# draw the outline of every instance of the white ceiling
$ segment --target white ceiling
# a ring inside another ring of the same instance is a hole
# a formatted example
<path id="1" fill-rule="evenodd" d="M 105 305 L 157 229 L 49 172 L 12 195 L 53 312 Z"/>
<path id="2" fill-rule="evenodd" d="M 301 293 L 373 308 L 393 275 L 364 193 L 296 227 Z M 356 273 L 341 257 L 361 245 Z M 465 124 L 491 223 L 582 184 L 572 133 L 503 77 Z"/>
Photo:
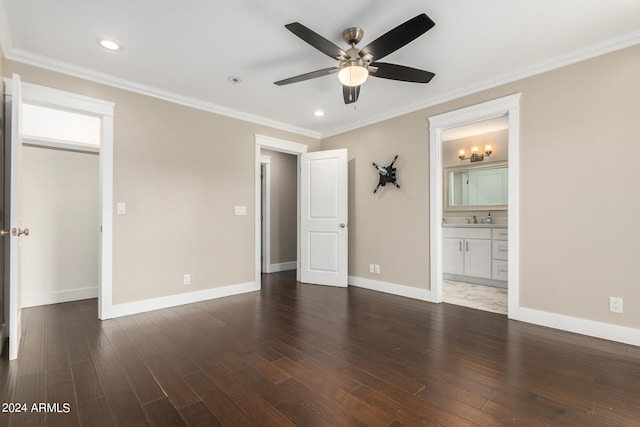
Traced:
<path id="1" fill-rule="evenodd" d="M 213 1 L 121 0 L 3 0 L 4 14 L 0 9 L 0 34 L 5 57 L 218 112 L 320 138 L 410 111 L 616 49 L 640 43 L 640 0 L 457 0 L 440 2 L 371 0 L 304 2 L 297 0 L 266 1 L 262 0 Z M 360 48 L 401 23 L 424 11 L 436 24 L 433 29 L 383 60 L 434 72 L 437 76 L 427 85 L 371 78 L 365 83 L 356 106 L 344 104 L 336 74 L 286 86 L 274 86 L 274 81 L 338 64 L 301 40 L 283 26 L 296 20 L 343 48 L 347 48 L 340 36 L 345 27 L 360 26 L 366 31 Z M 124 45 L 121 52 L 107 52 L 95 43 L 99 37 L 109 37 Z M 238 85 L 229 84 L 230 75 L 242 79 Z M 313 116 L 318 108 L 326 113 L 322 118 Z"/>

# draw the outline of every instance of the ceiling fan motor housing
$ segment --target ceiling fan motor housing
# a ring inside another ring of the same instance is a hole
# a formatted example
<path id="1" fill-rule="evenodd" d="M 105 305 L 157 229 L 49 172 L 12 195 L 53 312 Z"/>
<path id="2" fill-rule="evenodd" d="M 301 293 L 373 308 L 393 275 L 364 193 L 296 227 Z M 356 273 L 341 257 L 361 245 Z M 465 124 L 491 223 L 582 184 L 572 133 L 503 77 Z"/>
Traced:
<path id="1" fill-rule="evenodd" d="M 362 39 L 364 34 L 364 30 L 359 27 L 351 27 L 344 30 L 342 34 L 344 41 L 349 44 L 353 46 L 359 43 Z"/>

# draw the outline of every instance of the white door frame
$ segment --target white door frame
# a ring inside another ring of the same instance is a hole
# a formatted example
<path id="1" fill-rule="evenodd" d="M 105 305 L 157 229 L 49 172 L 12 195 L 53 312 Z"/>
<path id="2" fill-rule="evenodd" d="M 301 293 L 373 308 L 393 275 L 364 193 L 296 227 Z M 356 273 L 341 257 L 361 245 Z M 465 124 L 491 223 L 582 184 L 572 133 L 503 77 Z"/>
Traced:
<path id="1" fill-rule="evenodd" d="M 34 105 L 99 117 L 101 121 L 100 172 L 100 202 L 101 228 L 99 274 L 98 311 L 98 318 L 105 319 L 112 317 L 112 276 L 113 230 L 113 112 L 115 103 L 55 89 L 29 83 L 22 82 L 22 88 L 23 102 Z M 5 78 L 6 87 L 11 88 L 11 79 Z M 11 95 L 9 89 L 6 94 Z"/>
<path id="2" fill-rule="evenodd" d="M 472 106 L 434 116 L 428 118 L 430 127 L 430 265 L 431 301 L 439 304 L 443 299 L 443 270 L 442 249 L 443 245 L 442 228 L 444 192 L 443 188 L 442 135 L 443 130 L 471 123 L 508 115 L 508 152 L 509 172 L 508 203 L 508 318 L 516 318 L 519 305 L 519 144 L 519 102 L 521 93 L 508 96 Z"/>
<path id="3" fill-rule="evenodd" d="M 255 240 L 255 280 L 257 289 L 261 289 L 261 246 L 262 235 L 260 215 L 261 197 L 262 192 L 260 179 L 261 159 L 262 159 L 261 150 L 263 148 L 279 152 L 296 155 L 297 159 L 297 216 L 297 241 L 296 280 L 300 281 L 300 184 L 300 160 L 299 155 L 308 151 L 308 147 L 306 145 L 280 139 L 258 134 L 255 134 L 255 168 L 254 172 L 255 178 Z"/>
<path id="4" fill-rule="evenodd" d="M 10 361 L 18 358 L 21 338 L 20 269 L 20 237 L 12 232 L 19 230 L 22 225 L 20 215 L 20 171 L 22 155 L 22 119 L 23 107 L 22 86 L 19 76 L 14 74 L 11 83 L 7 88 L 7 96 L 3 101 L 8 125 L 5 130 L 5 166 L 4 170 L 5 178 L 5 227 L 12 233 L 4 236 L 8 238 L 3 239 L 4 249 L 4 290 L 5 294 L 4 305 L 9 341 L 8 356 Z M 3 327 L 2 341 L 0 348 L 4 346 L 5 331 Z M 11 101 L 7 102 L 10 96 Z"/>
<path id="5" fill-rule="evenodd" d="M 269 273 L 271 261 L 270 250 L 271 247 L 270 242 L 271 238 L 270 231 L 270 168 L 271 157 L 266 155 L 261 155 L 261 251 L 262 255 L 261 264 L 261 268 L 262 272 Z"/>

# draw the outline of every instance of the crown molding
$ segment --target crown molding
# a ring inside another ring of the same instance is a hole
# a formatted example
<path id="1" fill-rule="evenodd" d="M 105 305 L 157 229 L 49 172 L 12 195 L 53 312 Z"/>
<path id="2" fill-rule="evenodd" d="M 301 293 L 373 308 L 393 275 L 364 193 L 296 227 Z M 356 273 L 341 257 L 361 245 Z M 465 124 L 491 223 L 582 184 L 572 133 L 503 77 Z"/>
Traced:
<path id="1" fill-rule="evenodd" d="M 365 120 L 359 121 L 347 126 L 336 128 L 329 132 L 322 133 L 321 138 L 323 139 L 387 120 L 440 104 L 489 89 L 546 72 L 629 47 L 640 44 L 640 30 L 636 30 L 617 37 L 600 42 L 542 61 L 524 67 L 514 72 L 506 73 L 499 76 L 448 92 L 405 107 L 389 111 Z"/>
<path id="2" fill-rule="evenodd" d="M 11 49 L 11 38 L 7 25 L 0 25 L 0 43 L 6 59 L 42 68 L 110 86 L 205 111 L 317 139 L 327 138 L 437 105 L 469 95 L 579 62 L 629 47 L 640 44 L 640 30 L 637 30 L 524 67 L 514 72 L 507 73 L 436 96 L 428 98 L 418 103 L 386 112 L 375 116 L 324 132 L 318 132 L 219 105 L 194 98 L 184 96 L 157 88 L 140 84 L 103 73 L 18 49 Z M 0 24 L 7 22 L 0 0 Z"/>
<path id="3" fill-rule="evenodd" d="M 45 56 L 14 48 L 4 55 L 6 59 L 87 80 L 166 101 L 204 111 L 253 123 L 309 137 L 320 139 L 321 134 L 317 132 L 241 111 L 225 107 L 220 105 L 168 91 L 119 78 L 111 75 L 50 58 Z"/>

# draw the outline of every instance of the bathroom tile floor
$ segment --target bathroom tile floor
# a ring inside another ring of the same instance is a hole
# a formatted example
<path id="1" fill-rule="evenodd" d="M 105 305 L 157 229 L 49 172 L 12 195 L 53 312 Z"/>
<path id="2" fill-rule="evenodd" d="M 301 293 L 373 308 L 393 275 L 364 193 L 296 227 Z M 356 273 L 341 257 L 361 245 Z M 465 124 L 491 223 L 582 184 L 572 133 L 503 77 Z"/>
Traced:
<path id="1" fill-rule="evenodd" d="M 507 289 L 498 287 L 443 280 L 443 290 L 444 302 L 448 303 L 501 314 L 507 314 Z"/>

